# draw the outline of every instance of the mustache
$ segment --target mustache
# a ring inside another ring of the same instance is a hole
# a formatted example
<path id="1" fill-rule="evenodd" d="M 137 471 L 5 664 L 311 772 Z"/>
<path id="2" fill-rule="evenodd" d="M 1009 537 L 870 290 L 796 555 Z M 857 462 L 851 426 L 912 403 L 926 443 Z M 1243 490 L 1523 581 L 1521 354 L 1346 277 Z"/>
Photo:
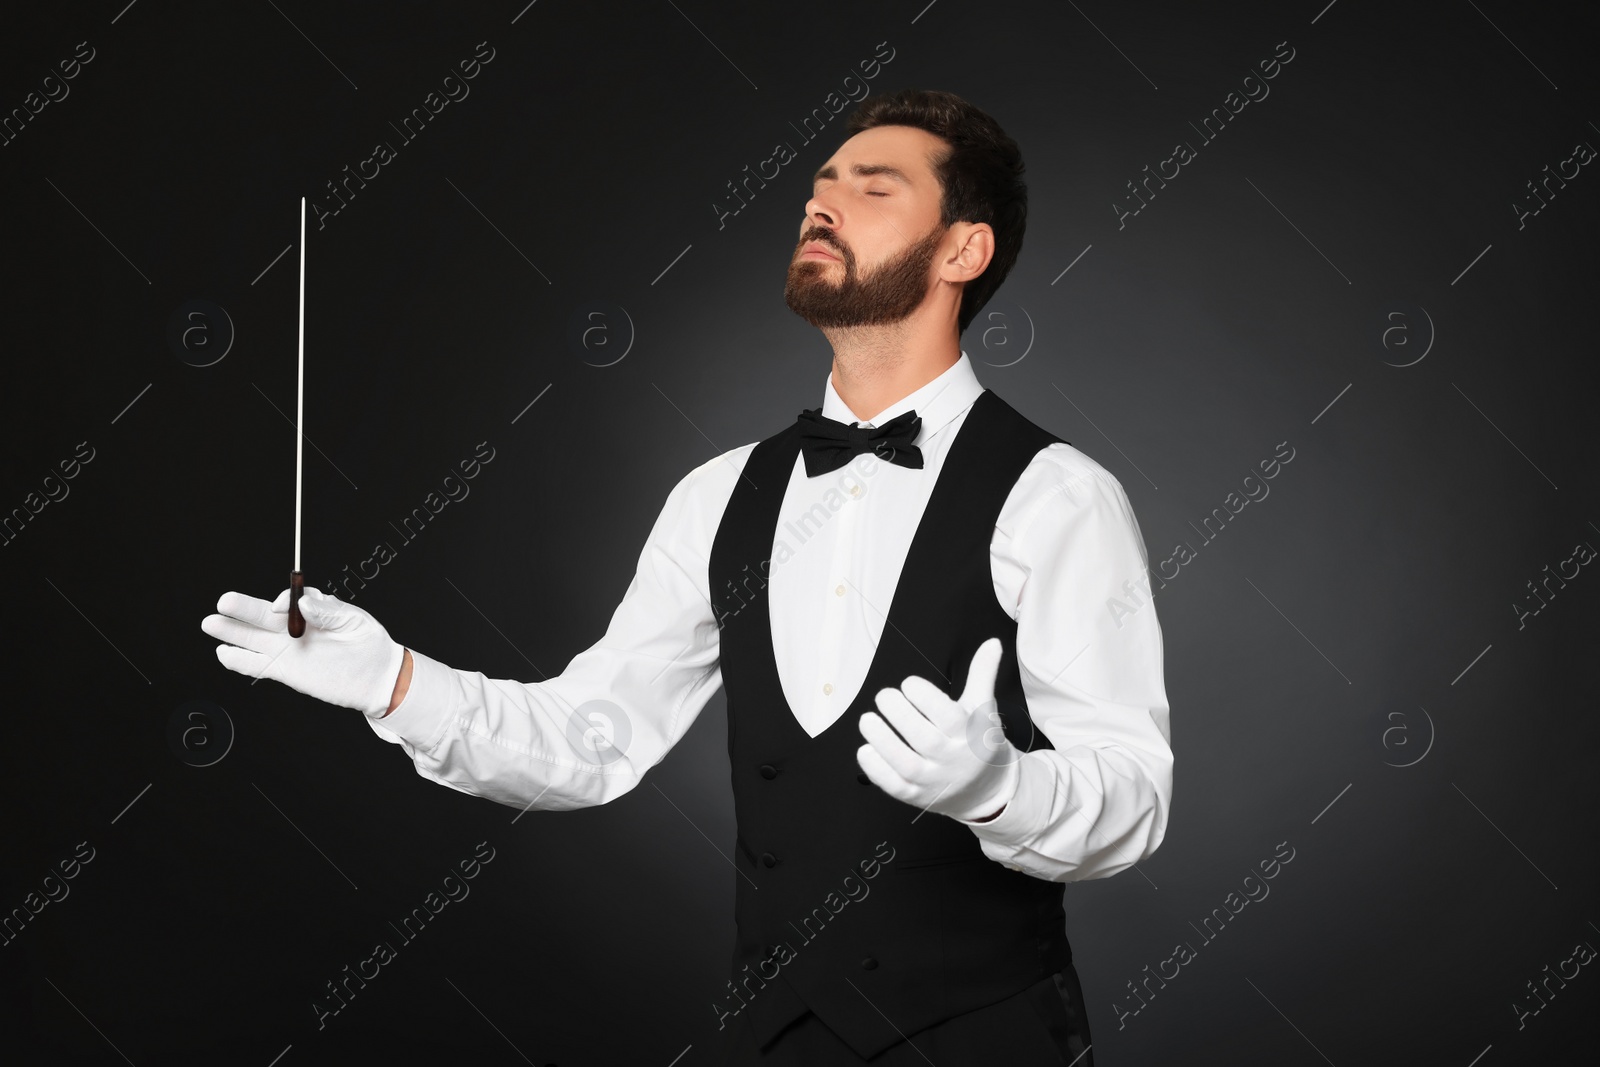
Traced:
<path id="1" fill-rule="evenodd" d="M 802 236 L 796 247 L 796 256 L 807 243 L 815 242 L 824 246 L 837 253 L 841 259 L 845 259 L 847 255 L 846 251 L 833 236 L 825 231 L 818 230 L 809 232 Z"/>

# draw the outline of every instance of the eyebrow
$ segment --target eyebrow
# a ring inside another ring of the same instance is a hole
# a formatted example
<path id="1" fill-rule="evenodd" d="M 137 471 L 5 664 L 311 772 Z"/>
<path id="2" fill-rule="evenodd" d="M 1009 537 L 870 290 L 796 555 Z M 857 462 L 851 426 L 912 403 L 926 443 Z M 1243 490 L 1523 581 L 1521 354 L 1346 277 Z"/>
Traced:
<path id="1" fill-rule="evenodd" d="M 851 166 L 850 170 L 853 175 L 860 177 L 881 175 L 909 186 L 913 184 L 910 178 L 899 169 L 887 164 L 868 164 L 856 163 Z M 836 168 L 831 164 L 827 164 L 818 170 L 813 178 L 813 186 L 820 180 L 837 178 Z"/>

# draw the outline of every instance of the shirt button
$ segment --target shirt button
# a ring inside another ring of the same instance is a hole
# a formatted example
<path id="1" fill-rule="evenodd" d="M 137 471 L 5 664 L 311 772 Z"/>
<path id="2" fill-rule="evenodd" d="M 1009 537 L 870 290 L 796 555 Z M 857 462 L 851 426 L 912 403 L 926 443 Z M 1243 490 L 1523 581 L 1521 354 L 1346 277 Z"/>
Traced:
<path id="1" fill-rule="evenodd" d="M 841 597 L 845 595 L 845 587 L 842 583 L 835 588 L 836 595 Z"/>
<path id="2" fill-rule="evenodd" d="M 771 868 L 776 866 L 778 862 L 778 858 L 770 852 L 764 852 L 761 857 L 762 862 L 766 867 Z"/>
<path id="3" fill-rule="evenodd" d="M 877 969 L 878 961 L 873 957 L 869 956 L 864 958 L 860 962 L 861 969 L 868 970 Z"/>
<path id="4" fill-rule="evenodd" d="M 852 496 L 859 496 L 862 490 L 858 484 L 850 488 L 850 492 Z"/>
<path id="5" fill-rule="evenodd" d="M 830 695 L 833 690 L 831 683 L 825 683 L 822 688 L 825 695 Z"/>
<path id="6" fill-rule="evenodd" d="M 759 771 L 763 778 L 770 780 L 776 777 L 778 773 L 777 768 L 769 764 L 764 764 L 759 767 Z"/>

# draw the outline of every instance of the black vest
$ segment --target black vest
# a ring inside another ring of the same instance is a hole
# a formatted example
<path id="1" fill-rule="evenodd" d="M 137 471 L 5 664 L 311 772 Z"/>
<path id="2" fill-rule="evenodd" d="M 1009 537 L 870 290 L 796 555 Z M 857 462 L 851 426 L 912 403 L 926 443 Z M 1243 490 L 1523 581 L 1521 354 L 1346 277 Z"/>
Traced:
<path id="1" fill-rule="evenodd" d="M 709 586 L 718 623 L 736 818 L 736 941 L 728 992 L 716 1010 L 723 1024 L 743 1010 L 761 1043 L 809 1008 L 863 1058 L 946 1018 L 1001 1000 L 1070 963 L 1061 885 L 1009 869 L 985 856 L 973 831 L 955 820 L 896 800 L 871 783 L 857 765 L 860 715 L 875 706 L 875 693 L 916 673 L 958 696 L 976 648 L 991 635 L 1003 640 L 995 694 L 1005 734 L 1020 751 L 1053 747 L 1029 716 L 1016 660 L 1016 624 L 995 600 L 989 548 L 998 514 L 1022 472 L 1041 449 L 1059 439 L 1031 423 L 987 388 L 977 397 L 948 452 L 904 564 L 871 667 L 845 713 L 814 739 L 805 733 L 783 695 L 774 657 L 766 583 L 781 505 L 800 448 L 796 424 L 755 445 L 725 509 L 709 555 Z"/>

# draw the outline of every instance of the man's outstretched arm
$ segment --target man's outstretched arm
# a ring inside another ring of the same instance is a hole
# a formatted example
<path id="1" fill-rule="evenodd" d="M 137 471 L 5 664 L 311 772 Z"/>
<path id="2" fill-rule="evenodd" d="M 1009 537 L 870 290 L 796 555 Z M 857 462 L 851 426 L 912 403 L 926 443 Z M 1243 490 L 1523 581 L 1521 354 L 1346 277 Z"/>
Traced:
<path id="1" fill-rule="evenodd" d="M 301 604 L 308 623 L 306 636 L 296 641 L 283 635 L 283 614 L 277 612 L 277 644 L 257 653 L 225 644 L 217 651 L 224 664 L 243 673 L 277 678 L 313 696 L 362 710 L 375 733 L 405 749 L 419 775 L 457 790 L 521 808 L 564 809 L 605 803 L 628 791 L 679 739 L 721 683 L 718 634 L 709 603 L 705 561 L 716 526 L 745 455 L 740 450 L 694 469 L 673 488 L 642 550 L 635 574 L 602 639 L 573 658 L 558 676 L 526 683 L 453 668 L 420 652 L 394 644 L 366 611 L 307 590 Z M 365 682 L 357 699 L 333 699 L 286 665 L 314 653 L 327 657 L 316 672 L 330 687 L 347 675 L 337 632 L 317 629 L 318 605 L 351 620 L 346 626 L 382 649 L 368 653 L 367 660 L 383 667 L 381 690 Z M 207 617 L 203 629 L 234 644 L 274 636 L 224 614 Z"/>

